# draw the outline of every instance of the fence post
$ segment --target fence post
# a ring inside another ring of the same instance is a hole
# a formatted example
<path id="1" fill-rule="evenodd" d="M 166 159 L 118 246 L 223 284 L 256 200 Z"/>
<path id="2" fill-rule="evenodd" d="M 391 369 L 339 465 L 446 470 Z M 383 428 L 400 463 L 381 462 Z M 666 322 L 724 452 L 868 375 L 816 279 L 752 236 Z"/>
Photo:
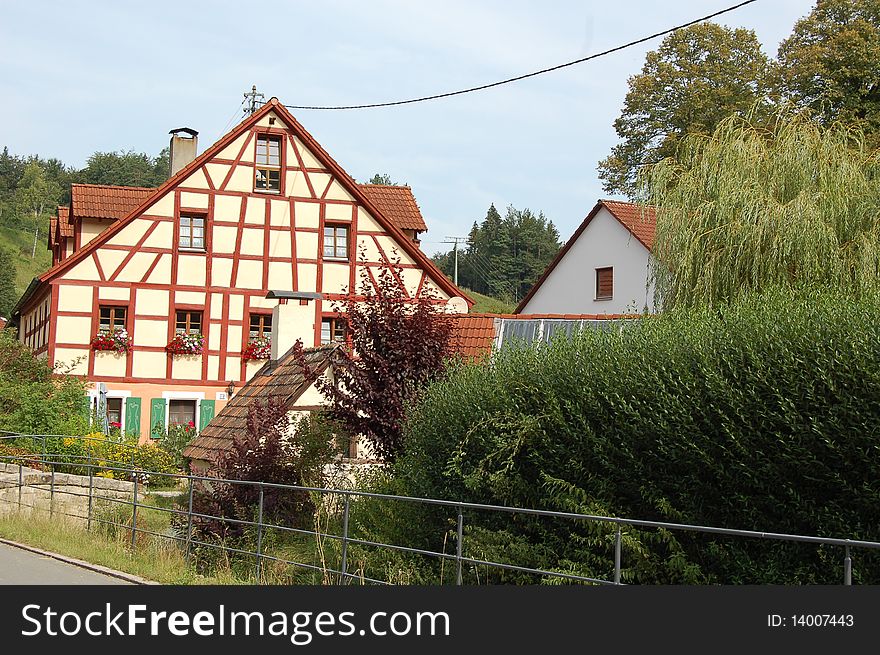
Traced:
<path id="1" fill-rule="evenodd" d="M 463 508 L 460 504 L 458 507 L 457 534 L 456 555 L 456 584 L 460 586 L 462 583 L 462 557 L 463 525 Z"/>
<path id="2" fill-rule="evenodd" d="M 93 467 L 90 462 L 88 466 L 89 476 L 89 489 L 87 515 L 87 531 L 91 531 L 91 527 L 93 508 Z"/>
<path id="3" fill-rule="evenodd" d="M 851 557 L 850 546 L 845 546 L 844 573 L 844 585 L 848 586 L 852 585 L 852 562 Z"/>
<path id="4" fill-rule="evenodd" d="M 91 452 L 91 442 L 86 440 L 87 450 L 87 464 L 89 479 L 88 504 L 87 509 L 87 531 L 90 531 L 91 526 L 93 503 L 93 470 Z"/>
<path id="5" fill-rule="evenodd" d="M 259 498 L 257 534 L 256 557 L 257 555 L 256 568 L 256 581 L 258 585 L 261 578 L 262 554 L 261 550 L 262 546 L 263 511 L 264 505 L 264 488 L 261 483 L 259 486 Z"/>
<path id="6" fill-rule="evenodd" d="M 132 516 L 131 541 L 131 548 L 134 552 L 136 539 L 136 528 L 138 500 L 138 477 L 133 468 L 132 471 L 132 475 L 134 480 L 133 493 Z"/>
<path id="7" fill-rule="evenodd" d="M 345 585 L 348 581 L 347 572 L 348 531 L 349 527 L 350 497 L 349 494 L 345 494 L 343 522 L 341 574 L 340 583 Z"/>
<path id="8" fill-rule="evenodd" d="M 191 551 L 192 534 L 193 512 L 193 489 L 194 483 L 193 478 L 190 474 L 189 479 L 189 490 L 187 522 L 186 545 L 185 560 L 189 562 Z"/>
<path id="9" fill-rule="evenodd" d="M 51 465 L 50 493 L 50 519 L 53 515 L 54 509 L 54 494 L 55 480 L 55 476 L 54 461 Z"/>
<path id="10" fill-rule="evenodd" d="M 18 511 L 21 512 L 22 498 L 23 474 L 24 460 L 20 460 L 19 465 L 18 495 Z"/>
<path id="11" fill-rule="evenodd" d="M 620 585 L 621 573 L 622 536 L 620 525 L 618 524 L 616 533 L 615 544 L 615 558 L 614 581 L 614 585 Z"/>

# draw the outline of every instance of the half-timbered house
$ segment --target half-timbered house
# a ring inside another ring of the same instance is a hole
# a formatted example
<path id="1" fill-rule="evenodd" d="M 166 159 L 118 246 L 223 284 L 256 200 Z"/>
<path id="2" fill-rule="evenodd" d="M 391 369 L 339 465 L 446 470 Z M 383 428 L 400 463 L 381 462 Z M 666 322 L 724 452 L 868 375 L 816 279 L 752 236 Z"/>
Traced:
<path id="1" fill-rule="evenodd" d="M 283 317 L 286 348 L 298 337 L 310 348 L 344 338 L 344 321 L 334 310 L 335 303 L 358 286 L 362 270 L 369 276 L 380 265 L 399 258 L 401 271 L 398 281 L 411 298 L 430 288 L 453 311 L 466 312 L 470 302 L 432 263 L 419 248 L 418 236 L 426 227 L 409 188 L 357 184 L 276 99 L 271 100 L 196 158 L 196 133 L 188 129 L 172 131 L 172 176 L 157 189 L 73 185 L 70 206 L 60 208 L 50 227 L 49 247 L 53 252 L 53 268 L 34 280 L 13 312 L 21 340 L 54 365 L 65 364 L 93 384 L 93 396 L 104 398 L 109 418 L 143 439 L 171 423 L 206 425 L 236 386 L 241 387 L 266 361 L 273 317 Z"/>

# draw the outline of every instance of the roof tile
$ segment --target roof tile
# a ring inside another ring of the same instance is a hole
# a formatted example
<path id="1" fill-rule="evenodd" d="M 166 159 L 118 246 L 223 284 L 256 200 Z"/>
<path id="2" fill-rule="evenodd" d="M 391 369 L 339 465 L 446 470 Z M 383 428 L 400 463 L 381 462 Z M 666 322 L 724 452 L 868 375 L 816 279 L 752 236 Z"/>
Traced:
<path id="1" fill-rule="evenodd" d="M 265 401 L 270 397 L 280 397 L 288 408 L 292 408 L 303 393 L 312 385 L 312 381 L 306 379 L 297 359 L 293 357 L 291 349 L 275 363 L 268 362 L 239 390 L 210 422 L 190 443 L 183 452 L 185 457 L 217 463 L 222 455 L 230 450 L 237 436 L 246 434 L 249 405 L 258 399 Z M 331 363 L 331 356 L 338 346 L 334 345 L 305 349 L 304 354 L 307 365 L 320 375 Z"/>
<path id="2" fill-rule="evenodd" d="M 650 251 L 655 243 L 656 223 L 656 215 L 654 207 L 621 201 L 601 200 L 602 204 Z"/>
<path id="3" fill-rule="evenodd" d="M 366 184 L 359 184 L 359 186 L 370 201 L 378 207 L 382 213 L 400 229 L 409 229 L 419 231 L 427 231 L 427 227 L 410 187 L 406 186 Z"/>
<path id="4" fill-rule="evenodd" d="M 113 186 L 109 185 L 71 184 L 71 204 L 73 216 L 78 219 L 86 218 L 119 220 L 123 218 L 138 206 L 155 192 L 154 188 Z"/>

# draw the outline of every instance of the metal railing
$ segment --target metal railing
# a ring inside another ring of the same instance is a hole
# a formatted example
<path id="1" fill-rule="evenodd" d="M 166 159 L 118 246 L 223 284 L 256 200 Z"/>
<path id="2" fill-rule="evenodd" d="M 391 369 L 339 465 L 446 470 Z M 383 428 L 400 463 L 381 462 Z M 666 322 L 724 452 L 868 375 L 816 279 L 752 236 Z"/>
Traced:
<path id="1" fill-rule="evenodd" d="M 0 461 L 18 465 L 18 509 L 47 510 L 36 503 L 22 503 L 22 490 L 29 488 L 45 490 L 45 483 L 29 484 L 24 477 L 24 467 L 49 469 L 49 513 L 84 520 L 90 530 L 94 524 L 110 525 L 130 533 L 130 548 L 137 549 L 137 535 L 142 534 L 178 543 L 188 563 L 196 546 L 253 558 L 253 576 L 256 581 L 262 581 L 264 562 L 273 562 L 320 574 L 322 582 L 390 584 L 389 580 L 368 577 L 364 570 L 351 570 L 351 547 L 379 548 L 454 563 L 456 585 L 463 584 L 465 567 L 486 567 L 564 581 L 603 585 L 622 585 L 623 529 L 645 529 L 690 532 L 736 538 L 808 544 L 842 549 L 842 584 L 852 585 L 852 549 L 880 550 L 880 542 L 716 527 L 567 512 L 393 495 L 346 489 L 291 485 L 186 474 L 145 471 L 134 466 L 134 458 L 129 462 L 112 462 L 89 455 L 60 457 L 43 449 L 40 453 L 0 455 Z M 492 561 L 471 556 L 465 552 L 465 512 L 490 512 L 497 515 L 517 515 L 610 525 L 613 532 L 613 571 L 607 579 L 563 571 L 525 566 L 517 563 Z M 455 527 L 446 532 L 442 551 L 375 541 L 352 534 L 352 505 L 364 499 L 433 506 L 451 510 L 450 522 Z M 340 534 L 265 521 L 265 494 L 267 490 L 314 494 L 329 507 L 341 530 Z M 254 520 L 209 514 L 194 510 L 194 494 L 198 484 L 203 488 L 219 485 L 246 485 L 258 492 Z M 327 563 L 308 563 L 269 553 L 264 546 L 268 530 L 338 543 L 338 568 Z M 146 475 L 177 481 L 179 507 L 163 507 L 145 502 L 141 481 Z M 248 549 L 238 542 L 232 547 L 221 540 L 209 541 L 195 528 L 198 521 L 256 531 L 254 549 Z M 138 524 L 139 510 L 164 513 L 176 518 L 184 534 L 160 533 Z M 131 497 L 126 499 L 100 494 L 94 482 L 99 473 L 131 480 Z M 85 471 L 89 481 L 87 493 L 61 489 L 56 484 L 56 471 L 59 467 Z M 56 497 L 64 495 L 85 498 L 86 515 L 55 511 Z M 126 507 L 131 522 L 113 521 L 95 511 L 99 502 Z M 34 439 L 30 436 L 0 435 L 0 444 L 7 440 Z M 445 545 L 450 533 L 455 542 L 455 552 L 446 552 Z M 328 498 L 340 501 L 326 503 Z"/>

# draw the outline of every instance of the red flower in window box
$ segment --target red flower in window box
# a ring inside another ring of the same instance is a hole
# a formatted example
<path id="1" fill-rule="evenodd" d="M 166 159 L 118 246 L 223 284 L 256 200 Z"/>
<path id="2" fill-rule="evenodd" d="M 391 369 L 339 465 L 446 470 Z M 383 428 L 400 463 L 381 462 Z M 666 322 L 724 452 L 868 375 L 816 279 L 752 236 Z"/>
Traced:
<path id="1" fill-rule="evenodd" d="M 190 333 L 186 334 L 177 334 L 166 347 L 165 350 L 172 355 L 197 355 L 202 353 L 204 349 L 204 336 L 199 333 Z"/>
<path id="2" fill-rule="evenodd" d="M 90 345 L 93 351 L 113 351 L 119 353 L 127 353 L 131 348 L 132 340 L 125 328 L 116 328 L 112 332 L 105 329 L 100 330 L 96 336 L 92 339 Z"/>
<path id="3" fill-rule="evenodd" d="M 252 339 L 242 351 L 242 357 L 245 361 L 254 360 L 260 360 L 269 359 L 271 354 L 271 338 L 264 336 Z"/>
<path id="4" fill-rule="evenodd" d="M 115 422 L 109 422 L 109 427 L 118 429 L 121 428 L 121 422 L 117 422 L 113 421 Z"/>

